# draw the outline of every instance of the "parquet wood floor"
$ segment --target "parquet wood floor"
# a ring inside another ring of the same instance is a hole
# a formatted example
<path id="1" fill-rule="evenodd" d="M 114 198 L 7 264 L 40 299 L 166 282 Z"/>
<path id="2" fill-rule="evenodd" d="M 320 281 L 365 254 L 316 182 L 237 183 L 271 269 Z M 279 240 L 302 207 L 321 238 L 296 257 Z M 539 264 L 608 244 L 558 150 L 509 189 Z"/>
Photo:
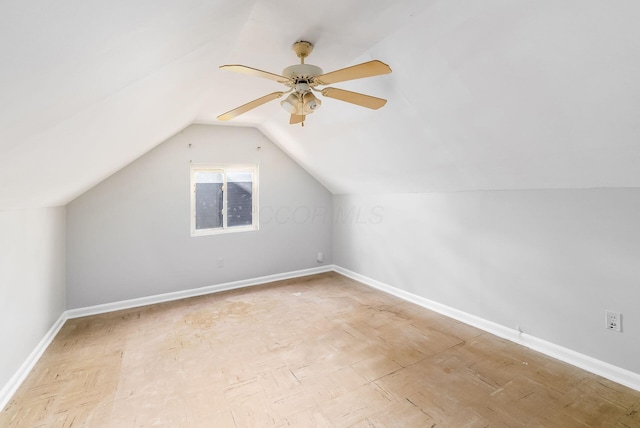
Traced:
<path id="1" fill-rule="evenodd" d="M 640 393 L 370 288 L 335 273 L 330 273 L 68 321 L 0 416 L 1 427 L 457 427 L 640 427 Z"/>

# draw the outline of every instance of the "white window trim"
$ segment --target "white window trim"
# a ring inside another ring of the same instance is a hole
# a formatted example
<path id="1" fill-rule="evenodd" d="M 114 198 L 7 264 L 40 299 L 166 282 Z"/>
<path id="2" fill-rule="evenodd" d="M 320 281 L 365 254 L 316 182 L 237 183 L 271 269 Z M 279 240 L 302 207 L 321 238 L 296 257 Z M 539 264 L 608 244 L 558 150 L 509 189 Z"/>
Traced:
<path id="1" fill-rule="evenodd" d="M 192 163 L 190 166 L 190 209 L 191 237 L 214 235 L 241 232 L 255 231 L 259 230 L 259 169 L 257 164 L 200 164 Z M 197 172 L 205 171 L 208 172 L 223 172 L 228 171 L 249 171 L 253 173 L 252 192 L 252 224 L 248 226 L 227 227 L 227 217 L 226 212 L 227 208 L 226 189 L 226 174 L 224 174 L 225 180 L 223 187 L 224 196 L 223 201 L 223 225 L 221 228 L 201 229 L 196 229 L 196 188 L 195 177 Z"/>

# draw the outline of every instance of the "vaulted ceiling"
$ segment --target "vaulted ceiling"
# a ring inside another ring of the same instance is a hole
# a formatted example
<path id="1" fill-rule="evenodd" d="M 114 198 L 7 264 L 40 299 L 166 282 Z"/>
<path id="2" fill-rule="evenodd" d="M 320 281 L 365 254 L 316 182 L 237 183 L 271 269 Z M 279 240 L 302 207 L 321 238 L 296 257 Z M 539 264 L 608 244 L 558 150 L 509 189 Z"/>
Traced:
<path id="1" fill-rule="evenodd" d="M 63 205 L 191 123 L 221 124 L 215 116 L 258 97 L 281 89 L 279 83 L 217 69 L 219 65 L 239 63 L 276 73 L 298 61 L 290 46 L 300 38 L 314 43 L 315 49 L 307 61 L 329 71 L 377 58 L 391 66 L 393 74 L 332 85 L 388 99 L 387 106 L 375 111 L 325 98 L 321 109 L 308 117 L 304 127 L 288 125 L 288 115 L 275 100 L 223 125 L 256 126 L 334 193 L 415 192 L 545 188 L 640 187 L 640 2 L 634 0 L 606 2 L 599 0 L 534 1 L 514 0 L 362 0 L 315 2 L 303 0 L 93 0 L 33 1 L 0 3 L 0 209 Z"/>

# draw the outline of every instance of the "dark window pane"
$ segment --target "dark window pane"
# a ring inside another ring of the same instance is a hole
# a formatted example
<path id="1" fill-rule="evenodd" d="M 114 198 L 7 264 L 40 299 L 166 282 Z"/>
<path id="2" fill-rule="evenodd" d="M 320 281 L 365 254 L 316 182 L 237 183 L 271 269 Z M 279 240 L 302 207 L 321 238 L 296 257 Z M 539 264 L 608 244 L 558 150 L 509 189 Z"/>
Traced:
<path id="1" fill-rule="evenodd" d="M 227 174 L 227 185 L 228 189 L 227 196 L 227 227 L 244 226 L 248 226 L 252 225 L 252 182 L 253 178 L 251 172 L 231 172 Z"/>
<path id="2" fill-rule="evenodd" d="M 222 198 L 223 175 L 222 172 L 210 171 L 198 171 L 195 176 L 196 194 L 196 230 L 200 229 L 219 228 L 223 227 L 223 220 L 222 209 L 223 205 Z"/>
<path id="3" fill-rule="evenodd" d="M 220 228 L 223 226 L 222 205 L 222 183 L 196 183 L 196 230 L 201 229 Z"/>

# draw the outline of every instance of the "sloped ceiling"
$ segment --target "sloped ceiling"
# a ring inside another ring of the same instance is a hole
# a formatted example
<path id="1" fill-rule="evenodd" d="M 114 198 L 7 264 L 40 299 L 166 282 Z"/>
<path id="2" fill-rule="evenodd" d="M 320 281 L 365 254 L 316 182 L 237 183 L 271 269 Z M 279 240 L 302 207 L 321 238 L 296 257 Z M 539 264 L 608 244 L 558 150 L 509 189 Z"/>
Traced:
<path id="1" fill-rule="evenodd" d="M 335 193 L 417 192 L 501 189 L 613 187 L 640 187 L 640 2 L 634 0 L 607 2 L 599 0 L 538 1 L 490 0 L 365 0 L 314 2 L 302 0 L 137 0 L 37 1 L 0 3 L 0 209 L 63 205 L 191 123 L 222 124 L 214 118 L 223 112 L 281 88 L 276 82 L 219 70 L 217 65 L 238 63 L 277 73 L 298 61 L 290 47 L 298 39 L 310 40 L 316 47 L 307 61 L 329 71 L 377 58 L 393 67 L 393 74 L 332 85 L 388 99 L 387 105 L 375 112 L 325 97 L 322 108 L 308 118 L 304 127 L 288 125 L 288 117 L 276 100 L 224 124 L 257 127 Z"/>

